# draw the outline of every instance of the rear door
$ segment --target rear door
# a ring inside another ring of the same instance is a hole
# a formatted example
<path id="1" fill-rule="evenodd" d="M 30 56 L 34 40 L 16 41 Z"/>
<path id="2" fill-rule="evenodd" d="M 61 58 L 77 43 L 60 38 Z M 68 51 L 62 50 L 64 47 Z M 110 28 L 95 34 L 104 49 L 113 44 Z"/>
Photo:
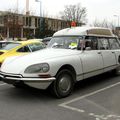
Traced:
<path id="1" fill-rule="evenodd" d="M 109 40 L 111 51 L 115 53 L 116 59 L 116 63 L 117 65 L 120 64 L 120 44 L 118 39 L 116 38 L 109 38 Z"/>
<path id="2" fill-rule="evenodd" d="M 104 72 L 114 69 L 116 66 L 116 58 L 115 51 L 113 50 L 111 50 L 109 42 L 109 38 L 99 37 L 98 40 L 98 49 L 100 50 L 100 54 L 102 55 L 103 60 Z"/>

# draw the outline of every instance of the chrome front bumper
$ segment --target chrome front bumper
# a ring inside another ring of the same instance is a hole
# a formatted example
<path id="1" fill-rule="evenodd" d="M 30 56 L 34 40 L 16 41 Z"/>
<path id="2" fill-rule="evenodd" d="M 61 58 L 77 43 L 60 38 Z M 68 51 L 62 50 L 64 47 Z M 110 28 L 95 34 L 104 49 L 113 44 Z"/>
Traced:
<path id="1" fill-rule="evenodd" d="M 41 89 L 45 89 L 55 80 L 57 79 L 55 77 L 43 78 L 35 77 L 37 78 L 33 77 L 34 78 L 30 77 L 23 77 L 22 75 L 18 74 L 12 74 L 1 72 L 0 73 L 0 79 L 4 82 L 10 84 L 16 84 L 17 83 L 18 84 L 22 82 L 23 83 L 27 85 L 32 87 Z"/>

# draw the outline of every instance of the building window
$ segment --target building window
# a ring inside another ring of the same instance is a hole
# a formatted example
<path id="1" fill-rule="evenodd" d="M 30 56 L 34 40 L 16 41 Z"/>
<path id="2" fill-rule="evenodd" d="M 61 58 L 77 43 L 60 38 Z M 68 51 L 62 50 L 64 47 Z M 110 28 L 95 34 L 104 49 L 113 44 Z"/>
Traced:
<path id="1" fill-rule="evenodd" d="M 37 18 L 35 18 L 35 27 L 37 27 L 38 21 L 37 23 Z"/>
<path id="2" fill-rule="evenodd" d="M 31 17 L 29 17 L 29 26 L 31 26 Z"/>
<path id="3" fill-rule="evenodd" d="M 27 27 L 29 22 L 27 21 L 29 20 L 27 16 L 26 18 L 26 25 Z"/>

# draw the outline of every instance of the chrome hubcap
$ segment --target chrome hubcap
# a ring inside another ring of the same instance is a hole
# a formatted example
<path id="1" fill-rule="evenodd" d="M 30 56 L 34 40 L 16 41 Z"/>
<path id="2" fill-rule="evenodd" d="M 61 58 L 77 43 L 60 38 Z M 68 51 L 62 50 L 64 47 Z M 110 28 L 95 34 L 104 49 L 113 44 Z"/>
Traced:
<path id="1" fill-rule="evenodd" d="M 64 93 L 68 91 L 69 91 L 69 90 L 71 86 L 71 79 L 70 81 L 71 77 L 69 75 L 65 75 L 60 79 L 59 83 L 59 87 L 60 91 L 64 92 Z"/>

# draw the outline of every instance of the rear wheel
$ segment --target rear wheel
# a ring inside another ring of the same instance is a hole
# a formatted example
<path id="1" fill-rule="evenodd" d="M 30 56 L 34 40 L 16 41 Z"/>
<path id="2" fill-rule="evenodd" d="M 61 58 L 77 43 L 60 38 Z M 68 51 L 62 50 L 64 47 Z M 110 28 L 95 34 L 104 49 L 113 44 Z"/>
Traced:
<path id="1" fill-rule="evenodd" d="M 66 68 L 65 70 L 61 70 L 56 76 L 56 80 L 53 82 L 52 86 L 52 90 L 56 97 L 57 96 L 59 98 L 67 97 L 67 96 L 71 94 L 74 86 L 74 79 L 72 74 L 71 71 L 67 70 Z"/>
<path id="2" fill-rule="evenodd" d="M 120 75 L 120 64 L 114 71 L 113 69 L 113 73 L 116 75 Z"/>

